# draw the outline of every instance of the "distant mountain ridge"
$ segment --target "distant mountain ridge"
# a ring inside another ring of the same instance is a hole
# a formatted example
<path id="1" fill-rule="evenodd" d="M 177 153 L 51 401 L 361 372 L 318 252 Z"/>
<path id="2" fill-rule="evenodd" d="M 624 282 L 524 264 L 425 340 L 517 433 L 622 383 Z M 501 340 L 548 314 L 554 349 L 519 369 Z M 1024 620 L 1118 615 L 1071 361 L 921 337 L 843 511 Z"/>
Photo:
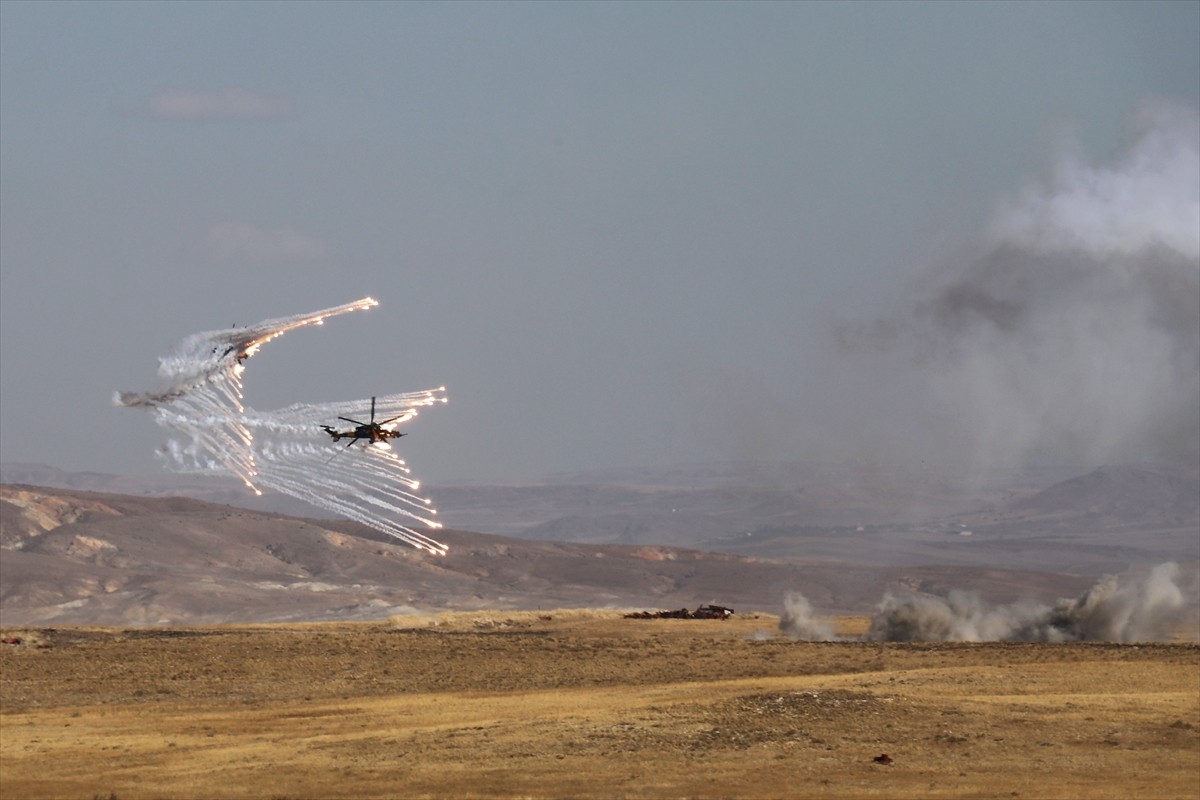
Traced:
<path id="1" fill-rule="evenodd" d="M 45 465 L 22 462 L 5 462 L 0 465 L 0 484 L 18 484 L 96 492 L 105 492 L 134 496 L 157 497 L 184 497 L 271 512 L 326 518 L 330 517 L 324 511 L 295 498 L 269 491 L 260 496 L 248 491 L 242 482 L 231 478 L 165 472 L 153 475 L 124 475 L 96 472 L 73 472 Z"/>
<path id="2" fill-rule="evenodd" d="M 199 624 L 336 619 L 376 619 L 413 610 L 582 607 L 679 608 L 714 602 L 743 610 L 780 611 L 786 592 L 801 591 L 827 613 L 866 613 L 890 587 L 938 592 L 968 584 L 995 602 L 1027 597 L 1049 600 L 1084 589 L 1091 581 L 1079 576 L 977 567 L 878 567 L 820 562 L 778 561 L 669 547 L 580 544 L 534 541 L 460 531 L 438 531 L 452 549 L 444 558 L 420 552 L 356 523 L 285 517 L 183 498 L 152 498 L 8 484 L 0 486 L 0 619 L 5 624 Z"/>
<path id="3" fill-rule="evenodd" d="M 1200 561 L 1200 468 L 1165 464 L 1108 465 L 1082 474 L 1061 468 L 995 475 L 987 482 L 958 482 L 925 470 L 828 464 L 739 464 L 734 462 L 557 476 L 545 483 L 425 485 L 446 527 L 537 541 L 681 548 L 793 561 L 830 560 L 875 567 L 934 564 L 1062 571 L 1095 576 L 1164 560 Z M 305 503 L 280 495 L 252 496 L 236 480 L 172 474 L 144 477 L 68 473 L 36 465 L 0 465 L 0 479 L 151 497 L 179 495 L 256 511 L 313 519 L 329 519 Z"/>
<path id="4" fill-rule="evenodd" d="M 924 469 L 799 462 L 772 464 L 720 462 L 624 470 L 615 469 L 555 475 L 543 481 L 513 484 L 473 483 L 425 484 L 449 525 L 492 533 L 521 534 L 564 517 L 595 518 L 604 514 L 670 513 L 678 517 L 714 517 L 722 534 L 740 526 L 787 521 L 803 524 L 846 525 L 920 522 L 935 516 L 973 510 L 1013 492 L 1031 492 L 1078 473 L 1061 470 L 994 476 L 967 489 L 944 476 Z M 296 499 L 269 493 L 258 499 L 236 479 L 164 472 L 147 476 L 126 476 L 92 472 L 70 472 L 39 464 L 1 463 L 0 482 L 151 496 L 175 495 L 288 514 L 324 517 L 322 513 Z M 540 531 L 533 538 L 545 538 L 551 531 Z"/>
<path id="5" fill-rule="evenodd" d="M 1011 506 L 1013 510 L 1055 515 L 1071 514 L 1115 524 L 1144 523 L 1188 524 L 1200 517 L 1200 470 L 1136 464 L 1105 466 L 1081 476 L 1057 483 L 1032 496 L 1015 501 Z"/>

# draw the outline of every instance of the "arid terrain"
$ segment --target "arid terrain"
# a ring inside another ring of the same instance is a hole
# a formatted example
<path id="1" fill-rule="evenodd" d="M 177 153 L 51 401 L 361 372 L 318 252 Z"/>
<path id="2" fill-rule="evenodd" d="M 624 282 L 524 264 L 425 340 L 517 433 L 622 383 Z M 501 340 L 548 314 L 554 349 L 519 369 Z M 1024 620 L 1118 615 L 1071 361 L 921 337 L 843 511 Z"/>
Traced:
<path id="1" fill-rule="evenodd" d="M 776 617 L 738 614 L 730 620 L 629 620 L 614 612 L 553 611 L 410 615 L 380 622 L 202 628 L 3 628 L 0 649 L 0 793 L 6 798 L 409 798 L 432 797 L 638 798 L 933 797 L 1060 798 L 1195 798 L 1200 791 L 1200 648 L 1194 644 L 904 644 L 795 642 L 778 635 Z M 839 619 L 842 633 L 862 632 L 865 618 Z"/>
<path id="2" fill-rule="evenodd" d="M 517 485 L 463 484 L 426 487 L 439 509 L 439 518 L 448 528 L 529 540 L 590 544 L 663 546 L 772 559 L 844 561 L 862 567 L 923 566 L 933 564 L 1074 573 L 1094 577 L 1126 569 L 1131 563 L 1200 560 L 1200 469 L 1187 464 L 1123 464 L 1086 471 L 1066 468 L 1029 470 L 963 479 L 905 466 L 867 469 L 816 463 L 753 464 L 719 463 L 641 470 L 618 470 L 564 475 L 540 483 Z M 142 477 L 65 472 L 38 465 L 0 463 L 0 482 L 148 498 L 186 497 L 267 514 L 323 519 L 323 511 L 279 493 L 256 498 L 235 480 L 172 474 Z"/>
<path id="3" fill-rule="evenodd" d="M 592 544 L 528 540 L 457 530 L 440 530 L 437 535 L 451 547 L 447 557 L 425 554 L 358 523 L 285 517 L 183 498 L 153 498 L 0 484 L 0 620 L 8 624 L 176 625 L 377 619 L 418 610 L 541 609 L 560 607 L 678 608 L 710 603 L 779 614 L 787 592 L 802 591 L 825 613 L 867 613 L 889 589 L 941 594 L 958 587 L 971 587 L 992 603 L 1028 598 L 1046 602 L 1078 594 L 1094 582 L 1089 577 L 1043 570 L 1011 570 L 986 566 L 921 565 L 884 567 L 826 560 L 770 559 L 654 545 Z"/>
<path id="4" fill-rule="evenodd" d="M 907 493 L 845 488 L 838 475 L 784 489 L 732 488 L 724 475 L 686 489 L 663 484 L 462 488 L 444 493 L 465 527 L 436 532 L 451 548 L 445 558 L 421 553 L 357 523 L 247 509 L 118 482 L 94 492 L 97 476 L 63 476 L 68 489 L 11 482 L 0 486 L 0 798 L 595 798 L 1196 798 L 1200 792 L 1200 663 L 1195 604 L 1200 545 L 1195 471 L 1117 467 L 1067 479 L 1031 481 L 982 506 L 933 487 L 905 515 L 896 504 Z M 868 617 L 889 592 L 915 598 L 936 612 L 966 589 L 995 616 L 1069 597 L 1110 617 L 1172 594 L 1090 592 L 1103 572 L 1146 571 L 1161 561 L 1177 562 L 1177 640 L 1165 643 L 867 642 Z M 781 633 L 781 611 L 799 637 L 790 592 L 802 592 L 818 615 L 834 614 L 843 641 L 794 641 Z M 621 610 L 694 608 L 703 602 L 735 607 L 730 620 L 630 619 Z"/>
<path id="5" fill-rule="evenodd" d="M 0 615 L 7 624 L 181 625 L 376 619 L 418 610 L 681 607 L 712 603 L 782 614 L 786 594 L 801 591 L 822 614 L 868 614 L 888 592 L 916 592 L 939 597 L 967 588 L 989 603 L 1053 602 L 1078 595 L 1102 577 L 1178 562 L 1183 586 L 1194 596 L 1200 578 L 1200 471 L 1183 465 L 1117 465 L 1068 478 L 1040 472 L 1004 476 L 974 492 L 921 472 L 862 474 L 834 467 L 709 465 L 624 475 L 573 476 L 582 483 L 440 487 L 433 491 L 448 526 L 435 534 L 451 548 L 447 558 L 431 557 L 363 525 L 311 515 L 314 509 L 287 497 L 255 498 L 220 481 L 171 474 L 149 480 L 59 471 L 35 465 L 3 465 L 0 510 Z M 273 504 L 290 499 L 285 516 Z"/>

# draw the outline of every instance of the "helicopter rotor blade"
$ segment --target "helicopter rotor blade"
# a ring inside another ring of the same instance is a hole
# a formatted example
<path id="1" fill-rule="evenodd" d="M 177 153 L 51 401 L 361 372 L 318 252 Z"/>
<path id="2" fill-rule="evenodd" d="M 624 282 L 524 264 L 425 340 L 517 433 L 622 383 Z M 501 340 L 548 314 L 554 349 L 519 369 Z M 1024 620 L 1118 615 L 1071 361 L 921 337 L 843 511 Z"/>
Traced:
<path id="1" fill-rule="evenodd" d="M 339 416 L 338 419 L 353 423 L 354 424 L 360 426 L 366 426 L 369 424 L 359 422 L 359 421 L 344 417 Z"/>

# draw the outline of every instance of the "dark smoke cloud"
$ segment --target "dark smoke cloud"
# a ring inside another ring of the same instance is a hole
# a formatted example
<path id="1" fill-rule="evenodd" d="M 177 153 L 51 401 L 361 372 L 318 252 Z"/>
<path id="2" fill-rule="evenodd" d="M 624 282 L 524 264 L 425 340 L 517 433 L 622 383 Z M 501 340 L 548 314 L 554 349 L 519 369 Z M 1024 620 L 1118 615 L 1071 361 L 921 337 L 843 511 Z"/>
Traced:
<path id="1" fill-rule="evenodd" d="M 872 617 L 866 640 L 872 641 L 1015 641 L 1038 642 L 1096 641 L 1126 642 L 1171 640 L 1195 616 L 1196 602 L 1186 598 L 1178 583 L 1179 569 L 1175 563 L 1166 563 L 1154 568 L 1145 578 L 1123 580 L 1108 575 L 1078 598 L 1061 600 L 1052 607 L 1030 601 L 1006 605 L 990 605 L 973 592 L 953 591 L 945 598 L 922 595 L 888 593 Z M 794 592 L 785 599 L 786 610 L 779 629 L 791 638 L 802 640 L 835 641 L 829 622 L 814 616 L 806 599 Z"/>
<path id="2" fill-rule="evenodd" d="M 967 256 L 924 275 L 904 311 L 870 323 L 841 326 L 836 335 L 843 356 L 854 355 L 875 374 L 878 416 L 888 418 L 886 438 L 906 420 L 910 439 L 903 445 L 931 448 L 919 456 L 954 454 L 961 466 L 1012 468 L 1040 460 L 1095 465 L 1136 460 L 1200 461 L 1200 115 L 1193 109 L 1158 107 L 1142 110 L 1133 143 L 1108 166 L 1089 166 L 1076 156 L 1065 156 L 1052 176 L 1029 187 L 998 210 L 987 236 Z"/>

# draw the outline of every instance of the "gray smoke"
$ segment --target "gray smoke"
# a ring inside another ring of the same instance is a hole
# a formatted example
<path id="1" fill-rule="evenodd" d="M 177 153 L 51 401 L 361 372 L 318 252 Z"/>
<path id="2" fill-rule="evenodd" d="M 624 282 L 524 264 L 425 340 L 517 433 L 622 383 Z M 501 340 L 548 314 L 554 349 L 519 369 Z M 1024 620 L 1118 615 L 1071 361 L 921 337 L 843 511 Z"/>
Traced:
<path id="1" fill-rule="evenodd" d="M 810 603 L 802 594 L 790 592 L 785 595 L 784 603 L 785 609 L 780 621 L 780 629 L 794 639 L 812 641 L 835 641 L 839 640 L 830 621 L 815 615 Z"/>
<path id="2" fill-rule="evenodd" d="M 997 210 L 987 235 L 968 252 L 924 276 L 901 312 L 866 324 L 844 325 L 837 331 L 842 356 L 858 354 L 876 387 L 887 385 L 866 414 L 888 419 L 887 430 L 870 432 L 897 439 L 908 455 L 957 459 L 956 467 L 1016 467 L 1035 461 L 1097 465 L 1134 460 L 1196 461 L 1200 454 L 1200 117 L 1196 110 L 1158 106 L 1140 112 L 1135 140 L 1108 165 L 1090 165 L 1077 155 L 1063 156 L 1053 175 L 1032 184 Z"/>
<path id="3" fill-rule="evenodd" d="M 1122 580 L 1108 575 L 1077 598 L 1061 600 L 1052 606 L 1029 601 L 1006 605 L 992 605 L 970 591 L 951 591 L 946 598 L 912 594 L 887 594 L 872 617 L 866 640 L 898 642 L 917 641 L 1014 641 L 1037 642 L 1099 641 L 1125 642 L 1170 640 L 1196 614 L 1196 601 L 1187 599 L 1178 584 L 1179 568 L 1175 563 L 1163 563 L 1143 578 Z M 809 604 L 802 596 L 792 593 L 785 599 L 786 610 L 779 628 L 793 639 L 827 641 L 834 639 L 826 623 L 815 624 Z"/>

